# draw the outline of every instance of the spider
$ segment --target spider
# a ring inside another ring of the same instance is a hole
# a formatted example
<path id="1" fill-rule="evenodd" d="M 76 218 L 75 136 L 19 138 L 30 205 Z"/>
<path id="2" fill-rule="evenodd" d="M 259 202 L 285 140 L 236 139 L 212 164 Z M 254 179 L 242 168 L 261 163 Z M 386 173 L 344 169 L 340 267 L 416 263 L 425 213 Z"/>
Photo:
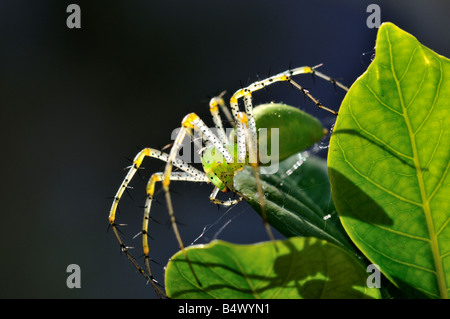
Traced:
<path id="1" fill-rule="evenodd" d="M 155 192 L 155 184 L 161 182 L 164 192 L 171 224 L 180 248 L 199 286 L 201 285 L 191 265 L 177 226 L 169 188 L 172 181 L 179 181 L 211 183 L 214 187 L 209 199 L 216 204 L 226 206 L 233 205 L 246 198 L 234 188 L 233 181 L 234 175 L 248 165 L 253 168 L 256 179 L 256 187 L 261 207 L 261 214 L 269 237 L 274 242 L 274 237 L 267 221 L 264 205 L 264 198 L 258 174 L 258 168 L 261 159 L 259 151 L 258 136 L 260 128 L 256 125 L 255 114 L 270 107 L 267 104 L 253 108 L 252 94 L 257 91 L 277 82 L 288 82 L 300 91 L 318 107 L 337 116 L 337 112 L 324 106 L 305 89 L 291 78 L 297 75 L 308 74 L 317 76 L 348 92 L 347 87 L 326 75 L 317 71 L 319 65 L 314 67 L 304 66 L 288 70 L 253 83 L 235 92 L 230 99 L 231 114 L 223 98 L 224 93 L 211 99 L 209 105 L 211 115 L 216 129 L 216 134 L 207 126 L 197 114 L 191 113 L 185 116 L 181 123 L 181 127 L 169 153 L 151 148 L 144 148 L 135 156 L 133 163 L 118 190 L 113 201 L 109 216 L 109 223 L 122 250 L 138 271 L 150 282 L 159 298 L 167 297 L 151 273 L 148 239 L 148 228 L 151 206 Z M 142 229 L 138 235 L 142 235 L 142 244 L 146 270 L 141 267 L 129 251 L 129 247 L 125 245 L 120 235 L 116 221 L 116 213 L 119 202 L 128 185 L 146 157 L 156 158 L 167 163 L 164 172 L 157 172 L 151 175 L 146 188 L 146 199 Z M 180 158 L 179 153 L 181 147 L 186 136 L 193 136 L 194 131 L 200 134 L 206 146 L 202 150 L 202 160 L 203 172 Z M 289 119 L 295 121 L 297 112 L 304 113 L 295 108 L 281 104 L 277 104 L 279 112 L 286 111 Z M 229 122 L 236 124 L 231 134 L 227 136 L 219 113 L 219 109 L 223 112 Z M 234 192 L 240 197 L 236 199 L 222 200 L 216 198 L 219 192 Z M 240 111 L 238 102 L 242 98 L 244 103 L 246 112 Z M 289 150 L 289 156 L 296 153 L 301 150 Z M 174 167 L 180 171 L 172 171 Z M 323 135 L 317 138 L 322 139 Z M 282 148 L 283 144 L 278 145 Z"/>

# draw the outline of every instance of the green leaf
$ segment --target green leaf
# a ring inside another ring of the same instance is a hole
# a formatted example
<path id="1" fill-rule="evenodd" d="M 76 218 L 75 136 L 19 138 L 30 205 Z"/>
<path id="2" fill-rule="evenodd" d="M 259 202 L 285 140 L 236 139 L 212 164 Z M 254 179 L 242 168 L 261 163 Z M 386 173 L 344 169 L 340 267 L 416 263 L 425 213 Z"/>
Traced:
<path id="1" fill-rule="evenodd" d="M 278 129 L 278 139 L 275 138 L 278 156 L 278 162 L 283 161 L 292 155 L 305 150 L 321 140 L 327 132 L 323 127 L 321 122 L 316 118 L 305 112 L 295 107 L 278 103 L 261 104 L 254 108 L 254 116 L 258 132 L 258 146 L 260 150 L 266 150 L 270 153 L 272 149 L 272 141 L 271 128 Z M 266 163 L 271 160 L 272 153 L 268 158 L 261 157 L 264 152 L 259 152 L 261 163 Z M 262 128 L 267 130 L 265 141 L 260 138 Z"/>
<path id="2" fill-rule="evenodd" d="M 171 259 L 167 267 L 166 276 L 166 292 L 170 298 L 221 298 L 238 299 L 309 298 L 380 298 L 379 290 L 375 288 L 368 288 L 366 282 L 368 275 L 365 268 L 355 256 L 339 246 L 314 238 L 292 238 L 288 240 L 247 245 L 236 245 L 220 241 L 216 241 L 207 245 L 188 247 L 187 252 L 194 270 L 202 285 L 198 286 L 183 254 L 179 252 Z"/>
<path id="3" fill-rule="evenodd" d="M 265 194 L 264 203 L 269 224 L 286 237 L 304 236 L 321 238 L 353 250 L 353 246 L 347 236 L 334 211 L 327 171 L 326 161 L 313 156 L 306 158 L 301 154 L 296 154 L 279 164 L 277 172 L 273 174 L 263 174 L 264 169 L 261 170 L 260 178 L 263 190 Z M 249 203 L 261 216 L 261 208 L 258 194 L 256 190 L 256 183 L 253 169 L 247 168 L 235 175 L 234 184 L 239 192 L 247 197 Z M 269 171 L 274 170 L 269 167 Z"/>
<path id="4" fill-rule="evenodd" d="M 421 297 L 448 297 L 450 282 L 450 170 L 450 64 L 448 59 L 437 54 L 420 43 L 414 37 L 389 22 L 380 27 L 377 38 L 375 59 L 364 74 L 354 83 L 342 104 L 330 142 L 328 162 L 333 199 L 343 225 L 354 242 L 371 261 L 379 265 L 382 272 L 399 287 Z"/>

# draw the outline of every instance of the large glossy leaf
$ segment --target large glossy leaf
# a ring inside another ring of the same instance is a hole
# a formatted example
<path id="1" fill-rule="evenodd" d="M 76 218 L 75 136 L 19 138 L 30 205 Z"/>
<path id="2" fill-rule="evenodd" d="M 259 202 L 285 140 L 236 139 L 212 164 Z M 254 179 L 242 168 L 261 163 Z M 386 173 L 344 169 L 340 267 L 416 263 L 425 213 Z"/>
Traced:
<path id="1" fill-rule="evenodd" d="M 339 246 L 314 238 L 292 238 L 288 240 L 247 245 L 236 245 L 220 241 L 216 241 L 206 245 L 190 247 L 187 252 L 196 274 L 203 286 L 199 287 L 182 253 L 178 252 L 169 262 L 166 273 L 166 292 L 170 298 L 200 298 L 259 299 L 288 298 L 380 298 L 379 290 L 375 288 L 368 288 L 366 283 L 369 274 L 366 269 L 355 256 Z"/>
<path id="2" fill-rule="evenodd" d="M 382 272 L 398 286 L 420 296 L 448 298 L 450 283 L 450 105 L 450 64 L 448 59 L 437 54 L 420 43 L 412 36 L 389 22 L 380 27 L 377 38 L 375 59 L 364 74 L 356 81 L 343 101 L 330 143 L 328 160 L 333 199 L 343 224 L 353 241 L 370 260 L 380 266 Z"/>
<path id="3" fill-rule="evenodd" d="M 290 157 L 281 163 L 276 173 L 270 174 L 264 174 L 264 169 L 261 170 L 260 179 L 265 196 L 264 203 L 268 221 L 271 225 L 286 237 L 303 236 L 314 236 L 343 246 L 351 250 L 353 246 L 347 236 L 334 210 L 334 206 L 331 196 L 330 187 L 328 178 L 326 160 L 312 156 L 306 157 L 300 153 Z M 245 196 L 252 207 L 261 215 L 261 207 L 257 190 L 254 171 L 249 167 L 235 176 L 234 184 L 237 190 Z"/>

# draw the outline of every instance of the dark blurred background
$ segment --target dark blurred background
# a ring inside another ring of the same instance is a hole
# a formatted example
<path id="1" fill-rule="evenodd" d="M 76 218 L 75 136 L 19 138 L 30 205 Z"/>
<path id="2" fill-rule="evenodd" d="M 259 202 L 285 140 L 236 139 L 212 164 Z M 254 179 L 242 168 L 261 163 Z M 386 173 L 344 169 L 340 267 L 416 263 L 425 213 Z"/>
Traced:
<path id="1" fill-rule="evenodd" d="M 0 298 L 153 298 L 155 294 L 121 253 L 107 221 L 111 201 L 125 174 L 125 168 L 141 147 L 161 147 L 172 142 L 171 134 L 186 113 L 194 111 L 211 124 L 208 108 L 208 98 L 227 89 L 226 99 L 243 84 L 248 84 L 269 73 L 273 74 L 295 66 L 324 64 L 321 71 L 349 85 L 367 68 L 374 48 L 376 30 L 366 27 L 367 7 L 372 2 L 380 5 L 382 21 L 390 21 L 414 35 L 423 43 L 442 55 L 450 56 L 450 44 L 448 40 L 450 4 L 448 0 L 416 1 L 341 1 L 329 0 L 307 1 L 145 1 L 47 1 L 1 0 L 0 5 L 0 127 L 3 141 L 1 161 L 1 243 Z M 173 183 L 173 197 L 185 244 L 193 242 L 207 225 L 217 223 L 196 242 L 204 243 L 216 237 L 238 243 L 249 243 L 268 239 L 260 218 L 245 202 L 229 211 L 215 207 L 207 198 L 213 187 L 204 185 Z M 163 283 L 163 267 L 178 248 L 172 230 L 165 225 L 168 219 L 163 196 L 159 196 L 160 205 L 155 204 L 152 213 L 160 224 L 151 223 L 151 256 L 161 265 L 153 264 L 154 276 Z M 128 224 L 123 231 L 136 256 L 140 255 L 140 239 L 130 240 L 140 229 L 146 182 L 137 178 L 130 196 L 126 195 L 121 203 L 118 222 Z M 303 99 L 302 94 L 288 86 L 280 84 L 254 95 L 258 102 L 282 101 L 299 107 L 321 117 L 328 127 L 334 120 Z M 337 109 L 344 94 L 327 83 L 300 76 L 299 81 L 327 106 Z M 71 2 L 81 6 L 81 29 L 68 29 L 66 8 Z M 66 285 L 68 264 L 78 264 L 81 268 L 81 289 L 69 289 Z M 141 175 L 147 176 L 164 168 L 164 163 L 148 159 Z"/>

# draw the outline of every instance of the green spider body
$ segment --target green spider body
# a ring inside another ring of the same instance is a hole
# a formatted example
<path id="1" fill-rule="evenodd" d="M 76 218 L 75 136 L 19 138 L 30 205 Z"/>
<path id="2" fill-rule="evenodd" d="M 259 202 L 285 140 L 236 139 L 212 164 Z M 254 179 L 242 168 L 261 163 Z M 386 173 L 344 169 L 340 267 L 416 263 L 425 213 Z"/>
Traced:
<path id="1" fill-rule="evenodd" d="M 233 180 L 236 173 L 244 168 L 248 164 L 247 159 L 245 163 L 227 163 L 224 157 L 212 146 L 202 157 L 202 162 L 203 168 L 207 176 L 212 183 L 223 192 L 231 191 L 235 192 Z M 229 144 L 225 146 L 230 153 L 236 155 L 233 157 L 237 158 L 237 144 Z"/>
<path id="2" fill-rule="evenodd" d="M 278 161 L 282 161 L 287 158 L 310 147 L 319 141 L 323 137 L 326 132 L 319 120 L 304 112 L 294 107 L 283 104 L 272 104 L 264 104 L 254 108 L 254 113 L 257 130 L 263 128 L 267 128 L 267 138 L 263 140 L 265 143 L 258 143 L 259 147 L 263 147 L 267 150 L 272 150 L 272 140 L 278 141 Z M 233 180 L 235 175 L 248 164 L 248 157 L 244 163 L 227 163 L 224 157 L 213 147 L 209 147 L 204 153 L 202 157 L 202 162 L 203 168 L 210 181 L 223 192 L 231 191 L 235 192 Z M 227 150 L 237 158 L 237 143 L 225 145 Z M 278 128 L 278 139 L 272 139 L 271 128 Z M 233 131 L 230 137 L 231 141 L 235 140 Z M 261 163 L 258 165 L 265 165 Z"/>

